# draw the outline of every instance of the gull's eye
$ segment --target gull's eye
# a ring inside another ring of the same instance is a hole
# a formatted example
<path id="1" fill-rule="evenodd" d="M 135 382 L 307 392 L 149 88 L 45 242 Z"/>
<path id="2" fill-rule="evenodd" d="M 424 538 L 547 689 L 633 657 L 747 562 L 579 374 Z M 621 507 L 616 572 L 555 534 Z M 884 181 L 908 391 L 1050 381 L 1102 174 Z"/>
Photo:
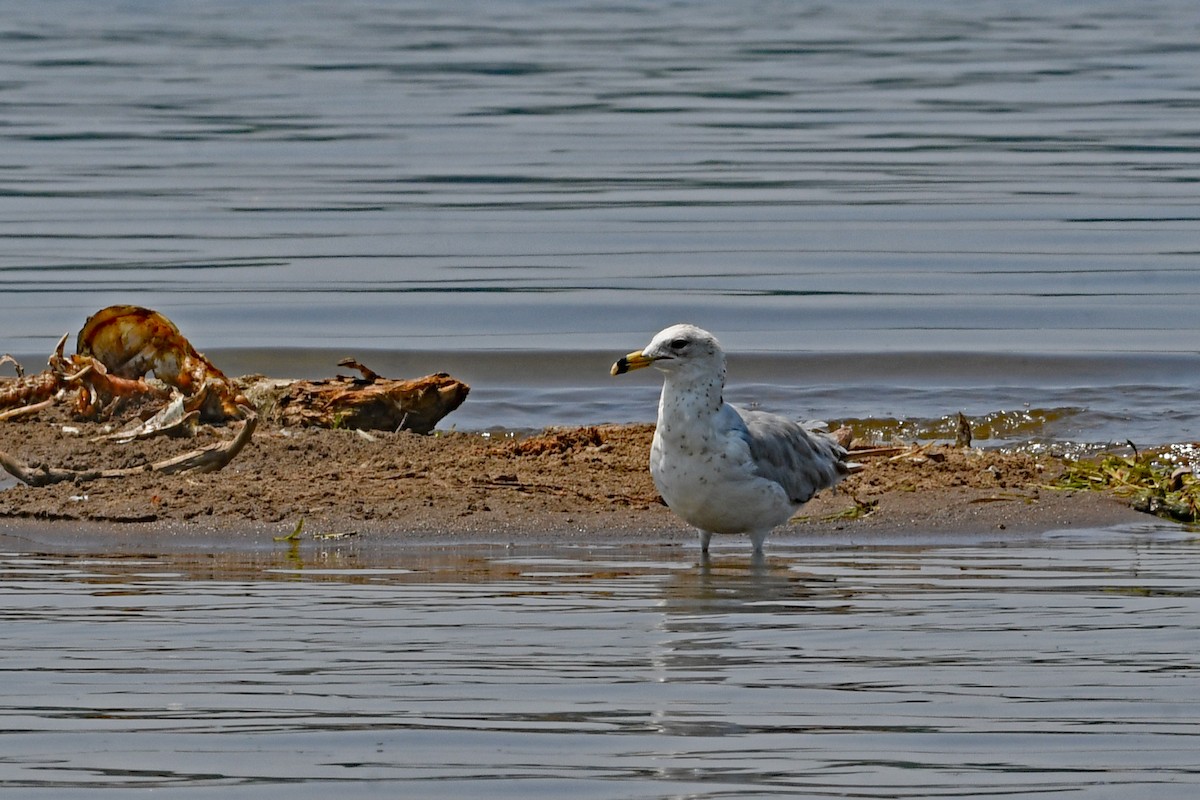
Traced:
<path id="1" fill-rule="evenodd" d="M 688 339 L 680 338 L 672 341 L 670 344 L 671 349 L 675 351 L 681 351 L 686 348 L 689 343 Z"/>

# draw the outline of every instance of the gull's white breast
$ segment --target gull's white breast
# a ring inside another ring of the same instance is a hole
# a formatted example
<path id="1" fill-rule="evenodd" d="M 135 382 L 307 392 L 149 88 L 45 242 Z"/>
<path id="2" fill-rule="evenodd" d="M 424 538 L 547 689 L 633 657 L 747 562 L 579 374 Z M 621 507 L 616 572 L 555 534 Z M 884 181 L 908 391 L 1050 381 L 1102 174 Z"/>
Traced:
<path id="1" fill-rule="evenodd" d="M 784 488 L 777 482 L 758 475 L 749 447 L 743 435 L 744 427 L 733 409 L 725 405 L 717 415 L 708 417 L 708 424 L 679 415 L 672 415 L 670 420 L 660 419 L 651 447 L 650 470 L 657 489 L 673 512 L 694 526 L 715 533 L 738 533 L 767 530 L 788 521 L 798 505 L 790 501 Z"/>

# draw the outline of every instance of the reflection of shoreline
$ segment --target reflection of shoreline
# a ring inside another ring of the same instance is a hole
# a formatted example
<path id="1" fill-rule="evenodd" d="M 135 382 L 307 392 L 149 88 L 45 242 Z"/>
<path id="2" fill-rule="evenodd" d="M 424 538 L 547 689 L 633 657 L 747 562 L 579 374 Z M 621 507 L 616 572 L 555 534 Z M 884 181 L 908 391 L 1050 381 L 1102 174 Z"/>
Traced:
<path id="1" fill-rule="evenodd" d="M 461 544 L 385 546 L 355 543 L 277 542 L 272 548 L 195 549 L 162 552 L 151 549 L 74 547 L 55 554 L 45 549 L 32 556 L 19 554 L 20 539 L 0 534 L 0 548 L 7 552 L 10 569 L 20 571 L 24 562 L 48 569 L 63 579 L 100 584 L 149 577 L 159 580 L 321 582 L 357 584 L 438 585 L 509 585 L 519 593 L 523 586 L 535 594 L 539 586 L 575 587 L 585 595 L 594 589 L 605 597 L 617 582 L 652 580 L 657 606 L 669 616 L 681 618 L 730 613 L 802 613 L 815 598 L 845 600 L 836 578 L 805 571 L 803 564 L 811 554 L 820 553 L 819 560 L 829 562 L 830 552 L 845 552 L 851 564 L 859 545 L 826 543 L 820 547 L 780 547 L 780 554 L 758 558 L 726 551 L 701 561 L 697 549 L 670 544 L 638 545 L 627 542 L 596 543 L 588 546 Z"/>
<path id="2" fill-rule="evenodd" d="M 273 548 L 156 551 L 150 548 L 123 548 L 71 547 L 54 554 L 43 549 L 35 556 L 11 555 L 14 568 L 32 557 L 41 568 L 52 564 L 56 576 L 85 583 L 121 582 L 150 574 L 174 580 L 316 582 L 363 584 L 514 585 L 579 585 L 585 592 L 588 586 L 628 578 L 655 576 L 682 568 L 688 562 L 675 563 L 681 549 L 673 546 L 641 547 L 630 553 L 626 547 L 594 548 L 516 547 L 494 544 L 424 546 L 360 546 L 351 540 L 342 543 L 278 542 Z M 21 538 L 0 533 L 0 548 L 9 553 L 20 553 Z"/>

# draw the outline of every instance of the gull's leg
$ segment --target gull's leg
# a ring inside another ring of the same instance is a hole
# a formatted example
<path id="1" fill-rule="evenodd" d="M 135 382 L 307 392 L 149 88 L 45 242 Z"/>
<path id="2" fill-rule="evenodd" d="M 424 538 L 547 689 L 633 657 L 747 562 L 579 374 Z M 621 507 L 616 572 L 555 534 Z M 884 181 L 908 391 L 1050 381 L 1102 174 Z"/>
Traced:
<path id="1" fill-rule="evenodd" d="M 763 545 L 770 530 L 759 530 L 757 531 L 752 531 L 749 533 L 753 547 L 753 553 L 760 556 L 763 552 Z"/>
<path id="2" fill-rule="evenodd" d="M 704 530 L 698 530 L 701 552 L 707 554 L 709 550 L 710 539 L 712 535 L 711 532 Z"/>

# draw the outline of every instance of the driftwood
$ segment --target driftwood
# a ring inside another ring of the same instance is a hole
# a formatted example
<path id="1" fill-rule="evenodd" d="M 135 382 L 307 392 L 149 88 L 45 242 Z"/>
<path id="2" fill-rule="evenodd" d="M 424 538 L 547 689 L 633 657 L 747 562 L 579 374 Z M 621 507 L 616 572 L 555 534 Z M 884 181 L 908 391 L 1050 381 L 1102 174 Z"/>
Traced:
<path id="1" fill-rule="evenodd" d="M 969 421 L 961 411 L 957 413 L 956 436 L 955 447 L 971 447 L 973 432 Z"/>
<path id="2" fill-rule="evenodd" d="M 4 451 L 0 451 L 0 467 L 21 481 L 31 486 L 39 487 L 66 481 L 89 481 L 99 479 L 121 478 L 148 472 L 171 474 L 192 472 L 203 473 L 218 471 L 228 464 L 251 439 L 257 424 L 257 415 L 243 408 L 246 416 L 236 436 L 229 441 L 188 452 L 172 458 L 146 465 L 131 468 L 74 470 L 41 466 L 32 467 L 19 461 Z"/>
<path id="3" fill-rule="evenodd" d="M 76 416 L 91 420 L 111 417 L 132 402 L 167 402 L 168 394 L 144 379 L 152 371 L 158 381 L 173 387 L 183 394 L 182 414 L 172 401 L 154 419 L 133 425 L 109 437 L 122 442 L 160 434 L 187 435 L 198 419 L 209 421 L 237 420 L 251 403 L 246 393 L 261 395 L 271 406 L 258 406 L 264 417 L 289 426 L 430 433 L 440 420 L 463 404 L 470 386 L 442 372 L 410 380 L 387 379 L 353 359 L 345 359 L 338 364 L 359 370 L 361 377 L 336 376 L 326 380 L 290 382 L 277 393 L 278 382 L 263 380 L 253 385 L 232 381 L 192 346 L 171 321 L 159 313 L 145 308 L 125 305 L 106 308 L 89 317 L 78 337 L 76 354 L 68 357 L 62 352 L 69 335 L 63 335 L 49 359 L 46 371 L 28 376 L 12 356 L 0 356 L 0 365 L 13 363 L 17 378 L 0 378 L 0 421 L 31 415 L 74 396 Z"/>
<path id="4" fill-rule="evenodd" d="M 0 409 L 8 409 L 0 414 L 0 421 L 38 412 L 75 394 L 75 414 L 87 419 L 96 419 L 109 416 L 130 401 L 166 399 L 167 394 L 146 383 L 144 379 L 127 379 L 111 374 L 103 363 L 92 357 L 77 354 L 66 358 L 63 351 L 68 335 L 64 334 L 49 358 L 47 369 L 34 375 L 26 375 L 20 365 L 8 356 L 3 357 L 17 365 L 18 377 L 14 379 L 0 379 Z"/>
<path id="5" fill-rule="evenodd" d="M 0 421 L 15 419 L 19 417 L 38 413 L 39 411 L 44 410 L 54 405 L 57 401 L 55 397 L 54 397 L 32 404 L 0 412 Z"/>
<path id="6" fill-rule="evenodd" d="M 94 441 L 109 440 L 124 443 L 165 435 L 173 438 L 194 436 L 202 412 L 197 408 L 189 410 L 182 394 L 176 393 L 170 402 L 156 413 L 145 419 L 138 419 L 126 427 L 116 432 L 95 437 Z"/>
<path id="7" fill-rule="evenodd" d="M 338 365 L 356 369 L 362 374 L 361 378 L 342 376 L 316 381 L 298 381 L 290 385 L 276 403 L 276 414 L 282 424 L 293 426 L 397 431 L 430 432 L 441 419 L 461 405 L 468 395 L 470 387 L 445 373 L 438 373 L 410 380 L 386 379 L 353 359 L 344 359 Z"/>
<path id="8" fill-rule="evenodd" d="M 62 370 L 48 369 L 44 372 L 33 375 L 26 375 L 20 364 L 6 354 L 5 358 L 16 366 L 18 376 L 14 378 L 0 378 L 0 409 L 18 409 L 16 416 L 26 412 L 20 410 L 43 403 L 54 398 L 63 388 L 67 380 Z M 55 363 L 55 358 L 61 351 L 57 351 L 51 357 L 51 364 Z M 65 336 L 59 343 L 60 350 L 65 341 Z"/>

